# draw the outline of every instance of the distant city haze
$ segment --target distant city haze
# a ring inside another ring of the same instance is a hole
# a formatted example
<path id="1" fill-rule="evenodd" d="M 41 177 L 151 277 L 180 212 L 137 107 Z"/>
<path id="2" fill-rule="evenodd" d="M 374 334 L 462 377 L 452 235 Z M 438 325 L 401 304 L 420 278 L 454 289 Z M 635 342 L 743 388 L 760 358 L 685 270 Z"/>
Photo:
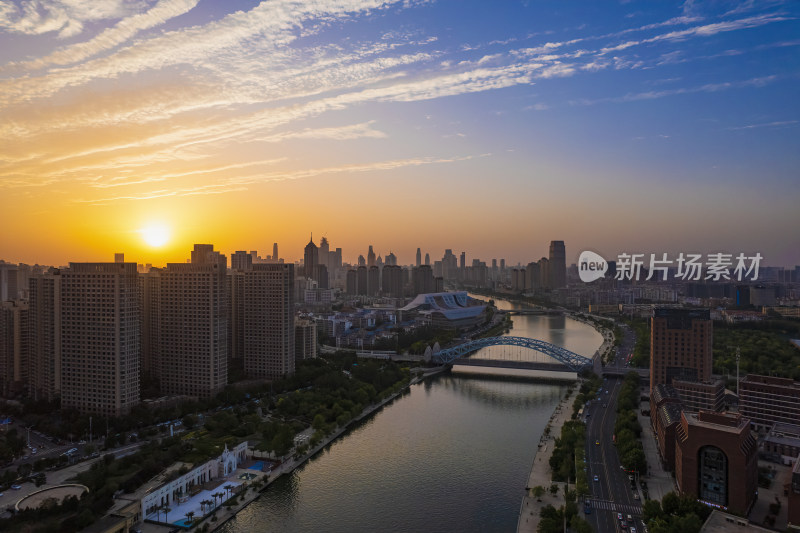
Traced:
<path id="1" fill-rule="evenodd" d="M 343 261 L 353 263 L 372 245 L 377 256 L 396 255 L 399 264 L 415 264 L 417 247 L 437 260 L 446 248 L 485 261 L 504 257 L 510 266 L 547 257 L 550 240 L 564 240 L 568 265 L 585 249 L 609 259 L 620 253 L 761 253 L 765 265 L 800 265 L 797 171 L 800 166 L 800 101 L 797 97 L 800 2 L 569 3 L 366 0 L 322 0 L 315 2 L 203 2 L 168 0 L 114 3 L 91 11 L 65 3 L 5 3 L 0 16 L 0 159 L 0 257 L 6 261 L 61 265 L 71 261 L 108 261 L 115 251 L 138 263 L 182 262 L 193 243 L 211 243 L 224 254 L 254 249 L 266 257 L 276 241 L 286 262 L 300 261 L 311 231 L 343 249 Z"/>

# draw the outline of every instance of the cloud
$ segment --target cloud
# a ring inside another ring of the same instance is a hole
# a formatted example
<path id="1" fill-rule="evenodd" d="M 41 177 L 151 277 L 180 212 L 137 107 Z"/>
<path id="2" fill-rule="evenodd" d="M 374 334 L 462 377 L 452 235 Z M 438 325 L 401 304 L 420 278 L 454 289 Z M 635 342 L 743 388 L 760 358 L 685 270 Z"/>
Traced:
<path id="1" fill-rule="evenodd" d="M 132 13 L 142 4 L 138 1 L 122 0 L 95 0 L 88 2 L 77 0 L 52 0 L 48 1 L 34 0 L 23 0 L 19 6 L 10 1 L 0 1 L 0 29 L 4 29 L 10 32 L 31 35 L 38 35 L 57 31 L 60 37 L 70 37 L 81 33 L 86 22 L 119 18 Z"/>
<path id="2" fill-rule="evenodd" d="M 800 123 L 800 121 L 796 120 L 789 120 L 785 121 L 777 121 L 766 123 L 753 124 L 749 125 L 734 127 L 730 127 L 726 129 L 730 130 L 747 130 L 759 128 L 774 127 L 792 126 Z"/>
<path id="3" fill-rule="evenodd" d="M 138 13 L 122 20 L 114 26 L 103 31 L 95 37 L 87 41 L 73 44 L 62 48 L 46 56 L 29 61 L 13 62 L 1 68 L 0 72 L 11 69 L 22 70 L 36 70 L 56 65 L 65 65 L 77 63 L 105 51 L 110 50 L 132 38 L 141 31 L 158 26 L 173 18 L 186 13 L 195 7 L 199 0 L 163 0 L 144 13 Z"/>

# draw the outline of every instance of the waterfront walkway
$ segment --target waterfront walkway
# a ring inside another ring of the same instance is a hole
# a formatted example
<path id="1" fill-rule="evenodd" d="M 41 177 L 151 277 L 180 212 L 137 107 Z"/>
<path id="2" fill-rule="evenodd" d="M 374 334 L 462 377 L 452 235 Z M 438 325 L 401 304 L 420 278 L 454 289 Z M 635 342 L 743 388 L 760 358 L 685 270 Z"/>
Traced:
<path id="1" fill-rule="evenodd" d="M 535 533 L 538 527 L 541 509 L 549 504 L 557 508 L 564 504 L 563 483 L 559 483 L 559 491 L 554 497 L 549 491 L 552 481 L 552 474 L 549 464 L 556 438 L 560 437 L 562 425 L 571 418 L 573 403 L 579 392 L 579 384 L 576 384 L 571 393 L 563 399 L 554 412 L 547 426 L 550 430 L 548 434 L 543 434 L 536 454 L 534 459 L 520 509 L 517 529 L 518 533 Z M 539 500 L 533 494 L 533 488 L 538 485 L 548 490 Z"/>

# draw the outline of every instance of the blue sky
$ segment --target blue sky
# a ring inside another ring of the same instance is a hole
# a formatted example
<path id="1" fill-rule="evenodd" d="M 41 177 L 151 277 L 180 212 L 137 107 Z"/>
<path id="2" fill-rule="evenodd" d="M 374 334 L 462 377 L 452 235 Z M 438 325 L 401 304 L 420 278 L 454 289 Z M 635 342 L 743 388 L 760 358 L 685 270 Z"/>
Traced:
<path id="1" fill-rule="evenodd" d="M 138 261 L 181 260 L 192 242 L 215 242 L 222 250 L 268 248 L 278 240 L 288 260 L 300 257 L 309 232 L 324 234 L 352 260 L 371 243 L 383 254 L 393 250 L 402 262 L 411 262 L 417 246 L 439 258 L 443 249 L 466 250 L 471 257 L 527 262 L 546 254 L 550 239 L 566 240 L 569 261 L 588 247 L 609 256 L 621 252 L 761 252 L 767 264 L 800 265 L 799 162 L 800 3 L 788 1 L 591 2 L 372 0 L 217 2 L 190 0 L 0 1 L 0 169 L 1 207 L 14 222 L 13 231 L 0 238 L 6 260 L 49 262 L 107 257 L 111 250 L 131 250 Z M 169 250 L 150 250 L 136 237 L 139 226 L 156 221 L 169 227 L 174 237 Z"/>

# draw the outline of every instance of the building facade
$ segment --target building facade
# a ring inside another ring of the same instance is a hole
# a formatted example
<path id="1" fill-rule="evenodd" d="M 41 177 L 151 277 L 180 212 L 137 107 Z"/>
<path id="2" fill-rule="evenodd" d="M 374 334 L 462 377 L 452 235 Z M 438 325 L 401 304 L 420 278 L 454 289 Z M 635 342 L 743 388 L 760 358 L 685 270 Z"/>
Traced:
<path id="1" fill-rule="evenodd" d="M 138 275 L 136 263 L 116 262 L 112 263 L 71 263 L 69 268 L 61 272 L 61 408 L 74 408 L 82 412 L 95 413 L 111 416 L 123 415 L 140 402 L 140 323 L 141 319 Z"/>
<path id="2" fill-rule="evenodd" d="M 709 382 L 711 378 L 712 362 L 712 323 L 709 310 L 655 308 L 651 319 L 650 360 L 650 391 L 658 384 L 672 384 L 673 380 L 701 382 Z"/>
<path id="3" fill-rule="evenodd" d="M 226 276 L 227 262 L 225 256 L 213 250 L 213 245 L 195 245 L 190 263 L 169 263 L 161 274 L 160 303 L 161 327 L 159 337 L 159 374 L 162 393 L 197 397 L 210 397 L 221 391 L 227 383 L 229 285 Z"/>
<path id="4" fill-rule="evenodd" d="M 742 414 L 750 419 L 754 429 L 761 432 L 765 431 L 777 422 L 796 425 L 800 425 L 800 383 L 787 378 L 749 374 L 740 381 L 739 388 L 739 410 Z"/>
<path id="5" fill-rule="evenodd" d="M 676 428 L 675 479 L 680 493 L 692 495 L 704 503 L 745 516 L 757 498 L 758 464 L 757 442 L 751 433 L 749 420 L 739 414 L 727 414 L 702 411 L 694 414 L 683 411 L 680 423 Z"/>

